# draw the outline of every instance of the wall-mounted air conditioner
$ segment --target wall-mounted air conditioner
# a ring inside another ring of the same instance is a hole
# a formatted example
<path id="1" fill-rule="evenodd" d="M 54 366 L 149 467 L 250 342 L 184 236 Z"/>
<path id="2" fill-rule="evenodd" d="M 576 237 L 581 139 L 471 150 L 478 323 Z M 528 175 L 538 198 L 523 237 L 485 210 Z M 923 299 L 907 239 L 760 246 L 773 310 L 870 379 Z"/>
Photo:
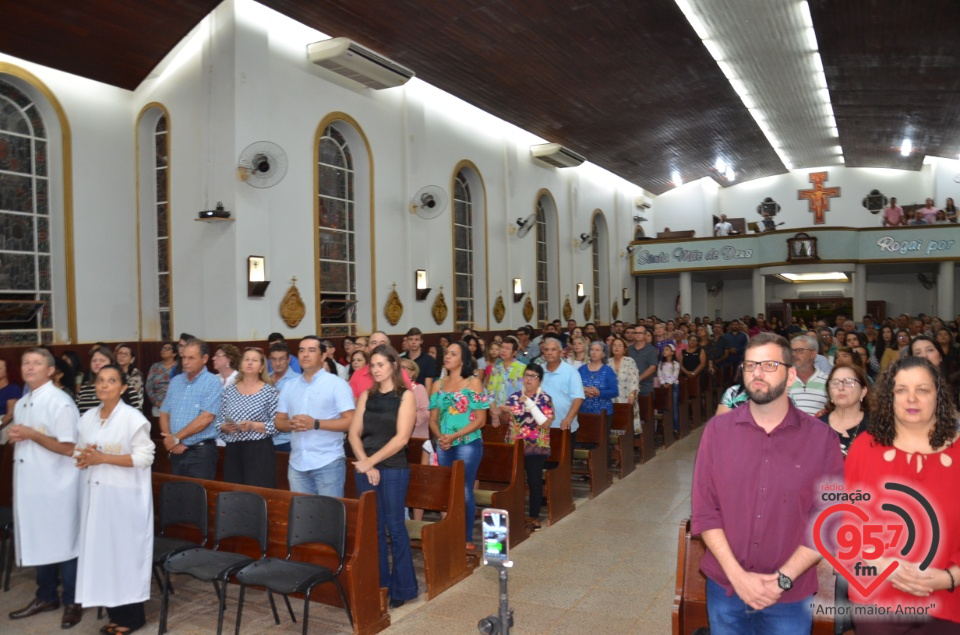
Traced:
<path id="1" fill-rule="evenodd" d="M 582 156 L 556 143 L 534 145 L 530 147 L 531 155 L 534 159 L 548 165 L 558 168 L 563 168 L 576 167 L 582 164 L 586 159 Z"/>
<path id="2" fill-rule="evenodd" d="M 307 45 L 308 57 L 311 62 L 328 70 L 369 88 L 376 90 L 401 86 L 415 76 L 414 72 L 346 38 L 340 37 L 314 43 Z"/>

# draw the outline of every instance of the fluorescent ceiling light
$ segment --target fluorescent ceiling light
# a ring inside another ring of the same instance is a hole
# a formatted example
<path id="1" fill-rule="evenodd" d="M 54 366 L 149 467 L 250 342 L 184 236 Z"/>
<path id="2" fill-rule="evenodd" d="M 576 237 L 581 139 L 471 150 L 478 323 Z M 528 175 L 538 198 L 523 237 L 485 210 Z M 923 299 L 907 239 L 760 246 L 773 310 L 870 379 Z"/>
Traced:
<path id="1" fill-rule="evenodd" d="M 833 143 L 822 144 L 823 136 L 830 140 L 839 138 L 824 69 L 807 0 L 782 0 L 778 2 L 748 2 L 730 10 L 735 3 L 720 3 L 709 0 L 674 0 L 767 139 L 770 145 L 788 170 L 803 166 L 834 164 L 838 156 L 843 163 L 843 152 L 834 152 Z M 783 24 L 786 28 L 744 39 L 745 32 L 755 33 L 754 22 Z M 784 77 L 785 64 L 798 66 L 802 72 L 796 76 Z"/>
<path id="2" fill-rule="evenodd" d="M 901 155 L 905 157 L 910 155 L 912 148 L 912 141 L 908 138 L 904 138 L 904 139 L 901 145 Z"/>
<path id="3" fill-rule="evenodd" d="M 683 183 L 680 173 L 675 170 L 672 173 L 672 180 L 675 186 L 678 187 L 682 185 Z"/>
<path id="4" fill-rule="evenodd" d="M 827 272 L 823 273 L 782 273 L 777 276 L 788 282 L 795 283 L 820 282 L 849 282 L 849 279 L 845 273 L 841 272 Z"/>

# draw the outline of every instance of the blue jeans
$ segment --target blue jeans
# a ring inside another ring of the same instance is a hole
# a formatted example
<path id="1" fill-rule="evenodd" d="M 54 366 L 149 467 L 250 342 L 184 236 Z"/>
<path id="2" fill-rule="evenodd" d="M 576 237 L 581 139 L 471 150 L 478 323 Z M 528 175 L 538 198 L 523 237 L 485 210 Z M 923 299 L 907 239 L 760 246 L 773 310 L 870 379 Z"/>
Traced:
<path id="1" fill-rule="evenodd" d="M 75 591 L 78 562 L 77 557 L 65 562 L 36 566 L 36 580 L 38 587 L 36 598 L 44 602 L 55 602 L 59 599 L 65 604 L 75 604 Z M 58 597 L 57 588 L 62 581 L 62 597 Z"/>
<path id="2" fill-rule="evenodd" d="M 707 608 L 711 635 L 810 635 L 813 619 L 811 608 L 812 596 L 796 602 L 775 604 L 759 611 L 751 608 L 735 594 L 728 597 L 724 588 L 712 580 L 708 578 L 706 583 L 707 599 Z"/>
<path id="3" fill-rule="evenodd" d="M 476 510 L 474 495 L 474 484 L 479 466 L 483 453 L 483 441 L 481 437 L 467 444 L 453 446 L 448 450 L 443 450 L 437 446 L 438 461 L 441 466 L 452 466 L 454 461 L 460 460 L 464 461 L 465 481 L 466 527 L 466 542 L 472 542 Z"/>
<path id="4" fill-rule="evenodd" d="M 288 479 L 291 492 L 328 496 L 340 498 L 344 498 L 345 473 L 346 459 L 342 457 L 322 467 L 305 471 L 299 471 L 290 466 L 288 470 Z"/>
<path id="5" fill-rule="evenodd" d="M 389 598 L 406 601 L 415 599 L 419 592 L 411 552 L 409 535 L 405 525 L 405 506 L 411 470 L 407 469 L 381 469 L 379 485 L 372 486 L 365 474 L 355 474 L 358 497 L 368 491 L 376 491 L 377 513 L 377 527 L 379 550 L 379 570 L 380 586 L 388 588 Z M 387 535 L 388 531 L 390 536 L 390 547 L 392 556 L 393 570 L 391 575 L 388 558 Z"/>

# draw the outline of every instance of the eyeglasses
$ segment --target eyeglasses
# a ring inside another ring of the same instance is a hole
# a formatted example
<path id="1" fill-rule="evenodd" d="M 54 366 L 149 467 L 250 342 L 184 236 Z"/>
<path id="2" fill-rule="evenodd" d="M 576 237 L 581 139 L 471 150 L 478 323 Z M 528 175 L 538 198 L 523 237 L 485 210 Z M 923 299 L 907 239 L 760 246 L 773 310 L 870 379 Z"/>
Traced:
<path id="1" fill-rule="evenodd" d="M 762 361 L 744 361 L 741 365 L 742 370 L 746 373 L 754 372 L 758 366 L 764 372 L 773 373 L 771 372 L 776 372 L 779 366 L 790 367 L 791 365 L 783 362 L 770 360 L 766 360 Z"/>
<path id="2" fill-rule="evenodd" d="M 534 379 L 538 380 L 540 379 L 539 375 L 531 373 L 526 373 L 523 375 L 523 379 Z"/>
<path id="3" fill-rule="evenodd" d="M 849 388 L 853 388 L 862 384 L 855 378 L 847 378 L 845 379 L 835 379 L 828 382 L 828 384 L 831 388 L 838 389 L 842 386 Z"/>
<path id="4" fill-rule="evenodd" d="M 803 353 L 809 351 L 814 351 L 814 349 L 802 348 L 796 348 L 792 349 L 793 354 L 798 354 Z"/>

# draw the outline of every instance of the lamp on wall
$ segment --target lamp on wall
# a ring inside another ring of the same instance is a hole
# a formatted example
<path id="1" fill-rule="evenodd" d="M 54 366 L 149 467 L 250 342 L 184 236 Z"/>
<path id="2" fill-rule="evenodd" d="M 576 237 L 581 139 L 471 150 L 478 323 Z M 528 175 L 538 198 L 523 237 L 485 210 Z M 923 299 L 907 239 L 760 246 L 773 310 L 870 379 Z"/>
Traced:
<path id="1" fill-rule="evenodd" d="M 631 299 L 628 295 L 628 287 L 627 289 L 626 287 L 622 289 L 622 304 L 625 306 L 629 304 L 631 300 Z"/>
<path id="2" fill-rule="evenodd" d="M 523 297 L 524 293 L 522 289 L 522 283 L 521 278 L 513 278 L 513 294 L 514 302 L 519 303 Z"/>
<path id="3" fill-rule="evenodd" d="M 263 297 L 270 282 L 265 279 L 265 257 L 264 256 L 248 256 L 248 297 Z"/>
<path id="4" fill-rule="evenodd" d="M 428 286 L 426 270 L 422 269 L 415 270 L 415 293 L 417 301 L 422 301 L 426 299 L 432 289 Z"/>
<path id="5" fill-rule="evenodd" d="M 586 295 L 584 285 L 583 283 L 577 283 L 576 288 L 576 292 L 577 300 L 578 304 L 583 303 L 587 296 Z"/>

